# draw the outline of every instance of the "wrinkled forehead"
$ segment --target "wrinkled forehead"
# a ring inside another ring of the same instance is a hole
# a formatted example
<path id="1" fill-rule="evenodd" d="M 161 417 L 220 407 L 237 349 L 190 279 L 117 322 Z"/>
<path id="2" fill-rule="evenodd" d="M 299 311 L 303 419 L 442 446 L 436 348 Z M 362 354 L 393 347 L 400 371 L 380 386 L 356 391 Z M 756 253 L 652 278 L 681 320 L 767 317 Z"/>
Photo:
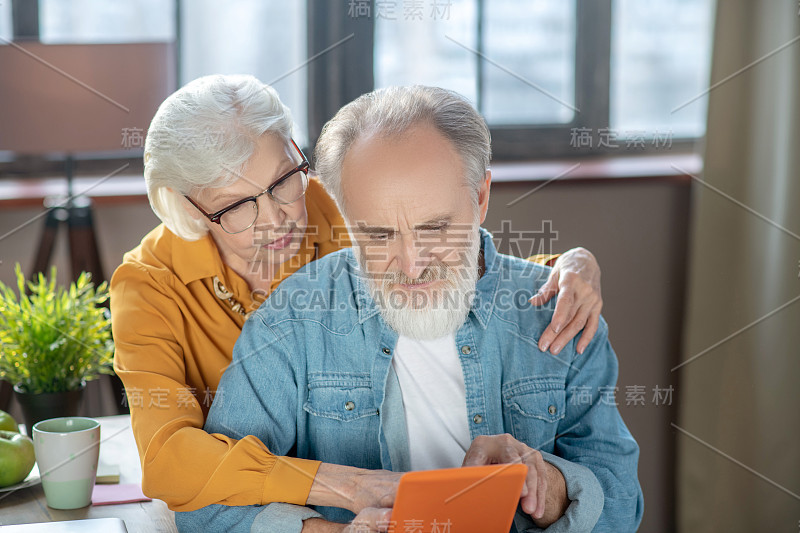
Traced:
<path id="1" fill-rule="evenodd" d="M 469 220 L 472 211 L 471 192 L 467 184 L 464 166 L 453 145 L 432 126 L 423 125 L 412 128 L 400 136 L 367 135 L 357 140 L 345 156 L 342 168 L 341 183 L 347 218 L 352 223 L 359 221 L 375 224 L 412 226 L 447 214 L 458 219 L 461 213 Z"/>

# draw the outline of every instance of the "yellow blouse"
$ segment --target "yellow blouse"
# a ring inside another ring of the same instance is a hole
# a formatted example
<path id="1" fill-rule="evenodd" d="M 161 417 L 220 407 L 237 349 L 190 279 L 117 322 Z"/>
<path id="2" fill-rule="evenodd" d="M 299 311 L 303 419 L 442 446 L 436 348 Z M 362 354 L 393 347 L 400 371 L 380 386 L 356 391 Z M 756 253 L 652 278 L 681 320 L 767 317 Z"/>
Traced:
<path id="1" fill-rule="evenodd" d="M 252 295 L 247 283 L 223 263 L 211 235 L 192 242 L 182 240 L 161 224 L 144 238 L 141 245 L 125 255 L 111 282 L 111 308 L 115 350 L 114 367 L 126 387 L 133 429 L 143 469 L 142 489 L 148 496 L 164 500 L 173 511 L 190 511 L 215 503 L 234 505 L 264 504 L 275 501 L 305 505 L 319 462 L 287 457 L 278 461 L 259 440 L 251 436 L 238 441 L 220 434 L 208 435 L 202 429 L 214 394 L 245 320 L 244 312 L 256 309 L 264 296 Z M 351 244 L 335 202 L 313 178 L 306 193 L 308 228 L 300 250 L 293 260 L 284 263 L 273 281 L 271 289 L 307 262 Z M 232 298 L 222 299 L 219 295 L 232 294 Z"/>
<path id="2" fill-rule="evenodd" d="M 207 434 L 202 429 L 215 392 L 246 318 L 243 313 L 256 309 L 266 295 L 252 295 L 247 282 L 223 263 L 211 235 L 190 243 L 178 237 L 161 224 L 144 238 L 138 247 L 126 254 L 110 285 L 112 322 L 115 345 L 114 367 L 125 386 L 143 472 L 142 485 L 145 495 L 163 500 L 174 511 L 192 511 L 211 504 L 242 505 L 266 504 L 274 501 L 305 505 L 320 462 L 290 457 L 276 457 L 256 438 L 248 435 L 239 441 L 221 434 Z M 270 289 L 308 262 L 351 244 L 336 204 L 315 179 L 311 179 L 305 200 L 308 213 L 308 228 L 298 255 L 282 265 Z M 530 258 L 543 264 L 553 261 L 554 255 Z"/>

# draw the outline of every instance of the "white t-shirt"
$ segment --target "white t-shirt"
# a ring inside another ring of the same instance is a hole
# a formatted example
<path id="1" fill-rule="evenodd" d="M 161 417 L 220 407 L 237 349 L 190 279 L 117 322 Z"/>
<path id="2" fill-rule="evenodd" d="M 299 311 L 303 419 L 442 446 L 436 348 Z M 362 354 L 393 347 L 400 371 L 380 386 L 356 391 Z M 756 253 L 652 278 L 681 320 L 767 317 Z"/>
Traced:
<path id="1" fill-rule="evenodd" d="M 453 334 L 438 339 L 422 341 L 400 336 L 393 355 L 392 362 L 401 390 L 408 433 L 411 470 L 421 470 L 460 467 L 471 441 L 466 410 L 466 393 L 462 369 Z"/>

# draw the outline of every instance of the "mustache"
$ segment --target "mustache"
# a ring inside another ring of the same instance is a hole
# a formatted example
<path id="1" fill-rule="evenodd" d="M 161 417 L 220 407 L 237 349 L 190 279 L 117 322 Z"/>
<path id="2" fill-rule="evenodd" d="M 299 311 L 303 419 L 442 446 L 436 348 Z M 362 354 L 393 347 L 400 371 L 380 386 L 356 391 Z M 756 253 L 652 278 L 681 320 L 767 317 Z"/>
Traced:
<path id="1" fill-rule="evenodd" d="M 441 261 L 435 261 L 427 266 L 423 272 L 416 278 L 411 278 L 401 271 L 387 272 L 383 280 L 384 286 L 388 288 L 393 285 L 400 284 L 407 285 L 424 284 L 439 280 L 442 280 L 450 282 L 454 271 L 452 267 Z"/>

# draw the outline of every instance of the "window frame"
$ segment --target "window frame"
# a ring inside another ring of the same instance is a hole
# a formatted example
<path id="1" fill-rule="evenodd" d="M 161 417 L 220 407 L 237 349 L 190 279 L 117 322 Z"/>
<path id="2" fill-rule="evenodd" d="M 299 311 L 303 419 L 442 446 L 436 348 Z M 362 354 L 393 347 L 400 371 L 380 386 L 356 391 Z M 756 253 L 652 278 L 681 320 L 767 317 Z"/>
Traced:
<path id="1" fill-rule="evenodd" d="M 493 140 L 493 149 L 496 159 L 514 159 L 593 155 L 603 151 L 596 147 L 576 149 L 570 147 L 571 131 L 575 128 L 592 128 L 594 132 L 599 127 L 607 127 L 610 115 L 610 60 L 611 38 L 611 10 L 612 0 L 576 0 L 576 33 L 574 78 L 575 82 L 575 107 L 580 111 L 575 113 L 571 122 L 557 125 L 515 126 L 490 126 Z M 481 16 L 484 12 L 486 0 L 479 0 Z M 479 79 L 479 93 L 482 85 Z M 590 65 L 596 66 L 593 72 Z"/>
<path id="2" fill-rule="evenodd" d="M 38 40 L 40 35 L 39 24 L 39 4 L 38 0 L 34 2 L 22 0 L 11 0 L 12 18 L 12 33 L 14 41 L 21 40 Z"/>
<path id="3" fill-rule="evenodd" d="M 576 148 L 570 145 L 573 129 L 588 128 L 594 133 L 610 126 L 610 68 L 613 0 L 576 0 L 575 95 L 575 107 L 580 110 L 569 123 L 561 124 L 521 126 L 490 126 L 494 161 L 538 160 L 559 158 L 574 159 L 607 155 L 626 156 L 664 154 L 664 148 L 648 144 L 632 149 L 597 146 Z M 309 4 L 309 56 L 354 32 L 358 39 L 358 43 L 347 43 L 337 52 L 331 52 L 328 61 L 312 63 L 309 70 L 309 139 L 313 146 L 323 125 L 341 107 L 358 96 L 374 89 L 374 20 L 373 16 L 356 18 L 348 17 L 348 1 L 308 0 Z M 702 138 L 684 138 L 672 137 L 670 153 L 695 153 Z M 488 0 L 476 0 L 478 9 L 478 36 L 477 51 L 483 53 L 481 24 Z M 480 101 L 483 87 L 483 70 L 494 67 L 476 55 L 478 79 L 478 97 Z M 333 86 L 323 91 L 315 90 L 314 79 L 324 79 L 329 74 Z M 375 12 L 375 0 L 371 0 L 371 14 Z"/>
<path id="4" fill-rule="evenodd" d="M 374 22 L 372 18 L 354 18 L 347 15 L 347 0 L 340 2 L 328 0 L 307 0 L 307 42 L 308 58 L 313 57 L 339 42 L 343 43 L 325 53 L 325 61 L 312 61 L 308 66 L 308 111 L 308 138 L 310 146 L 314 147 L 324 124 L 342 107 L 361 95 L 372 91 L 374 87 L 373 53 L 374 49 Z M 372 9 L 374 13 L 374 0 L 371 0 Z M 306 152 L 313 157 L 312 149 Z"/>
<path id="5" fill-rule="evenodd" d="M 570 123 L 562 124 L 522 126 L 490 126 L 493 142 L 493 161 L 508 161 L 555 159 L 576 159 L 606 155 L 623 156 L 663 154 L 665 149 L 648 144 L 631 150 L 601 146 L 575 148 L 570 144 L 573 130 L 587 127 L 594 133 L 610 124 L 610 62 L 613 0 L 576 0 L 575 93 L 575 107 L 579 109 Z M 348 15 L 348 0 L 307 0 L 307 43 L 308 57 L 321 56 L 309 62 L 307 69 L 308 140 L 309 148 L 314 146 L 324 124 L 343 106 L 359 96 L 374 89 L 374 61 L 375 21 L 373 17 L 352 17 Z M 26 0 L 12 0 L 13 35 L 15 40 L 39 40 L 39 3 Z M 0 163 L 0 167 L 12 173 L 23 173 L 27 170 L 53 170 L 53 164 L 31 162 L 35 157 L 24 156 L 12 162 Z M 696 153 L 703 138 L 671 138 L 670 154 Z M 138 167 L 136 157 L 121 157 L 109 154 L 93 164 L 88 161 L 81 165 L 88 170 L 125 160 Z M 481 21 L 488 4 L 488 0 L 476 0 L 478 9 L 478 52 L 483 52 Z M 181 54 L 181 1 L 174 0 L 176 12 L 176 53 Z M 483 89 L 483 71 L 495 67 L 476 55 L 479 99 Z M 371 13 L 375 13 L 375 0 L 370 0 Z M 308 148 L 307 152 L 313 158 L 313 151 Z M 181 68 L 179 59 L 175 68 Z"/>

